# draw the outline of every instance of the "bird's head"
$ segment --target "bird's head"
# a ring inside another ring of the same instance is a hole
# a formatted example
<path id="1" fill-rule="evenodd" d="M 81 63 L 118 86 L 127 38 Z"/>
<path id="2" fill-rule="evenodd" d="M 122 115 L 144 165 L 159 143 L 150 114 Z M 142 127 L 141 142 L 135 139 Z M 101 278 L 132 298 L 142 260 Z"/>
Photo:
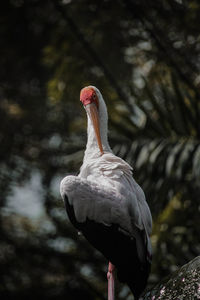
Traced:
<path id="1" fill-rule="evenodd" d="M 99 100 L 96 92 L 94 88 L 90 86 L 88 87 L 86 87 L 81 90 L 80 95 L 80 101 L 82 102 L 85 107 L 89 104 L 94 103 L 98 109 L 99 105 Z"/>
<path id="2" fill-rule="evenodd" d="M 86 111 L 89 116 L 91 121 L 94 128 L 95 133 L 97 141 L 101 154 L 103 154 L 103 148 L 101 140 L 100 130 L 99 117 L 99 98 L 96 90 L 95 87 L 89 86 L 84 88 L 83 88 L 80 93 L 80 100 L 83 104 L 83 105 L 86 110 Z"/>

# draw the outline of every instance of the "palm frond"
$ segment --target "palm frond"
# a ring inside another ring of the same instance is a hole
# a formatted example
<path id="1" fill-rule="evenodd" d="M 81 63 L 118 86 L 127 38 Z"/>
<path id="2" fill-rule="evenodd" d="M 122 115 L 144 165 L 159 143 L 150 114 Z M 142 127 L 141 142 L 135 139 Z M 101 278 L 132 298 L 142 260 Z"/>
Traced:
<path id="1" fill-rule="evenodd" d="M 198 141 L 194 139 L 189 138 L 187 139 L 180 139 L 175 140 L 169 139 L 140 139 L 132 143 L 131 146 L 127 144 L 117 144 L 114 149 L 114 152 L 121 157 L 129 162 L 135 168 L 137 172 L 141 172 L 141 168 L 145 168 L 149 174 L 156 172 L 160 175 L 160 178 L 165 178 L 170 177 L 174 179 L 182 181 L 194 179 L 200 175 L 198 168 L 200 152 L 200 147 Z"/>

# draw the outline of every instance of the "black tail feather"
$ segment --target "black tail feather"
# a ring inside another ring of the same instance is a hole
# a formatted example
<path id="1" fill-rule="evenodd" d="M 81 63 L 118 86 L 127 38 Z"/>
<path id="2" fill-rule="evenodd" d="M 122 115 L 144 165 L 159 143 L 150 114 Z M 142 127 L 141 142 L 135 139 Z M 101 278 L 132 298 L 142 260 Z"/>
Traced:
<path id="1" fill-rule="evenodd" d="M 108 226 L 104 224 L 95 222 L 95 221 L 87 219 L 85 222 L 81 223 L 76 220 L 73 207 L 69 203 L 67 197 L 65 197 L 65 202 L 66 208 L 69 218 L 72 223 L 77 229 L 81 231 L 88 241 L 98 250 L 116 267 L 117 271 L 117 276 L 120 282 L 126 283 L 131 290 L 136 300 L 137 300 L 145 288 L 150 271 L 151 265 L 146 259 L 142 264 L 138 256 L 136 243 L 136 239 L 125 234 L 120 230 L 118 225 L 114 224 Z M 143 235 L 143 230 L 139 234 Z M 144 246 L 145 249 L 145 243 Z"/>

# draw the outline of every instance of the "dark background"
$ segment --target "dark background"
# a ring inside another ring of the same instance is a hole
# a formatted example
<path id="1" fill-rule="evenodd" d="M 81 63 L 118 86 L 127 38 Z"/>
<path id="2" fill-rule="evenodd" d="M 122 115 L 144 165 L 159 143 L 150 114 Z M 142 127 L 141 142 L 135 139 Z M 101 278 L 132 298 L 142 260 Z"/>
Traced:
<path id="1" fill-rule="evenodd" d="M 154 257 L 148 287 L 152 286 L 200 253 L 199 231 L 200 191 L 200 74 L 200 33 L 199 26 L 200 6 L 199 1 L 173 0 L 165 1 L 131 0 L 127 1 L 95 0 L 65 0 L 61 1 L 11 0 L 2 2 L 0 13 L 0 35 L 1 39 L 0 56 L 0 237 L 0 299 L 34 299 L 39 296 L 45 299 L 106 299 L 106 281 L 107 261 L 76 232 L 68 221 L 59 192 L 59 184 L 62 177 L 77 173 L 80 167 L 86 142 L 86 117 L 79 100 L 80 89 L 89 84 L 97 86 L 101 91 L 107 104 L 109 113 L 109 140 L 114 152 L 133 166 L 135 178 L 143 188 L 152 212 L 154 224 L 152 238 Z M 128 288 L 122 285 L 117 286 L 117 299 L 133 299 Z"/>

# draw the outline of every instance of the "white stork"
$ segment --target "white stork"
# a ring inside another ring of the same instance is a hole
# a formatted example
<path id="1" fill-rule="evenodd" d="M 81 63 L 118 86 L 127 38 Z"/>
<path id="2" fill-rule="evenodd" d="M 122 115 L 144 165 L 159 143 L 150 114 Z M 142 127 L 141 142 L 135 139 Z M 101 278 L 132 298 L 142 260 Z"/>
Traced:
<path id="1" fill-rule="evenodd" d="M 108 119 L 106 106 L 101 93 L 95 86 L 89 86 L 82 89 L 80 95 L 80 99 L 87 113 L 88 125 L 87 129 L 88 137 L 83 163 L 78 176 L 66 176 L 61 182 L 60 189 L 62 197 L 65 203 L 67 213 L 70 220 L 75 227 L 85 236 L 87 240 L 107 258 L 109 262 L 108 275 L 108 299 L 114 299 L 114 279 L 113 269 L 116 268 L 119 281 L 127 283 L 137 300 L 146 285 L 148 276 L 150 271 L 152 252 L 151 248 L 150 235 L 152 227 L 152 217 L 143 191 L 133 178 L 131 166 L 122 159 L 114 155 L 109 145 L 107 137 L 107 123 Z"/>

